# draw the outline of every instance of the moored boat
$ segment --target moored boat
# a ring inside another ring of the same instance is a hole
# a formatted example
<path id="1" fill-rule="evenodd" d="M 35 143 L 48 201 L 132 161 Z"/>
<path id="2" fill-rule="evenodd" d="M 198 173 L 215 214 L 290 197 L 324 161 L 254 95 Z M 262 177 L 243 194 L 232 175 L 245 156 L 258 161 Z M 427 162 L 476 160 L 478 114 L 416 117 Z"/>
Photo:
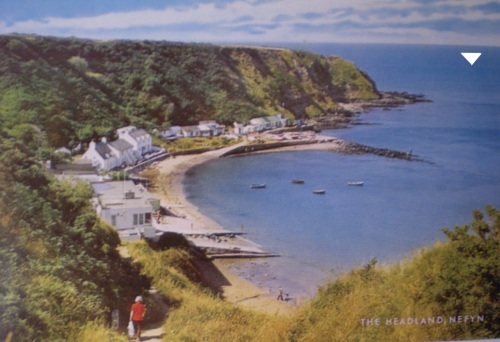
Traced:
<path id="1" fill-rule="evenodd" d="M 290 182 L 293 184 L 304 184 L 304 180 L 300 179 L 294 179 Z"/>
<path id="2" fill-rule="evenodd" d="M 362 181 L 352 181 L 347 183 L 349 184 L 347 185 L 352 186 L 363 186 L 364 182 Z"/>
<path id="3" fill-rule="evenodd" d="M 266 184 L 253 184 L 249 187 L 252 189 L 261 189 L 266 188 Z"/>
<path id="4" fill-rule="evenodd" d="M 319 189 L 317 190 L 313 190 L 313 194 L 325 194 L 326 192 L 326 190 Z"/>

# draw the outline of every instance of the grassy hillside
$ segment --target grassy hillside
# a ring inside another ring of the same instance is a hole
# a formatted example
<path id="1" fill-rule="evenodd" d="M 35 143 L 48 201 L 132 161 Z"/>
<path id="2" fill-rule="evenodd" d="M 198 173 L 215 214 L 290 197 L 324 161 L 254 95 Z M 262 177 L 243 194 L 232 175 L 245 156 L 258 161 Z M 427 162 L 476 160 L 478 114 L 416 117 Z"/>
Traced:
<path id="1" fill-rule="evenodd" d="M 111 134 L 118 127 L 131 124 L 146 128 L 161 126 L 197 124 L 199 120 L 211 118 L 228 125 L 236 121 L 244 122 L 255 116 L 281 113 L 289 117 L 302 118 L 324 115 L 335 110 L 337 102 L 379 98 L 374 83 L 351 63 L 335 57 L 325 57 L 305 52 L 280 49 L 251 48 L 141 41 L 96 41 L 15 35 L 0 37 L 0 121 L 3 127 L 11 128 L 18 123 L 33 123 L 45 132 L 51 146 L 60 146 L 88 140 L 93 137 Z"/>
<path id="2" fill-rule="evenodd" d="M 109 323 L 111 309 L 119 309 L 126 317 L 131 299 L 150 285 L 140 273 L 138 268 L 120 257 L 117 248 L 120 242 L 116 231 L 98 219 L 90 202 L 92 190 L 89 184 L 74 184 L 58 182 L 50 178 L 36 161 L 32 150 L 23 143 L 0 129 L 0 231 L 0 340 L 4 341 L 7 335 L 11 335 L 14 341 L 77 341 L 76 337 L 88 329 L 109 335 L 104 326 Z"/>
<path id="3" fill-rule="evenodd" d="M 191 255 L 184 251 L 169 249 L 165 251 L 153 251 L 143 242 L 129 246 L 136 259 L 140 261 L 147 276 L 152 278 L 155 287 L 168 298 L 172 308 L 165 324 L 165 341 L 302 341 L 306 342 L 341 341 L 413 341 L 456 340 L 500 337 L 500 263 L 500 211 L 487 206 L 487 217 L 478 211 L 474 211 L 474 220 L 471 224 L 445 231 L 448 241 L 417 252 L 406 260 L 389 266 L 379 266 L 375 259 L 363 267 L 349 272 L 320 290 L 316 297 L 291 317 L 271 316 L 242 309 L 222 301 L 200 285 Z"/>
<path id="4" fill-rule="evenodd" d="M 171 309 L 168 314 L 164 327 L 165 333 L 163 341 L 215 341 L 219 342 L 250 341 L 283 341 L 290 321 L 286 318 L 270 316 L 238 307 L 233 304 L 224 301 L 200 283 L 200 278 L 194 262 L 194 256 L 184 249 L 172 248 L 160 251 L 151 249 L 144 241 L 127 245 L 133 257 L 141 263 L 144 274 L 153 279 L 153 285 L 160 293 L 164 295 Z"/>

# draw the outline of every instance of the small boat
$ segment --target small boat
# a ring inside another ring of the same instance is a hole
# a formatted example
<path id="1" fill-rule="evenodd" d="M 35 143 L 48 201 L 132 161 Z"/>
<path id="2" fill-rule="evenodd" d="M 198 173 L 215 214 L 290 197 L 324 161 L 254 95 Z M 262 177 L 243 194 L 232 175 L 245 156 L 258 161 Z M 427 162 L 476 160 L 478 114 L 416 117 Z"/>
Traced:
<path id="1" fill-rule="evenodd" d="M 315 190 L 314 189 L 313 194 L 325 194 L 326 192 L 326 190 L 325 190 L 317 189 L 319 190 Z"/>
<path id="2" fill-rule="evenodd" d="M 304 184 L 304 180 L 300 179 L 294 179 L 290 182 L 293 184 Z"/>
<path id="3" fill-rule="evenodd" d="M 363 186 L 364 182 L 362 181 L 351 181 L 353 182 L 348 182 L 348 185 L 351 186 Z"/>
<path id="4" fill-rule="evenodd" d="M 261 189 L 266 188 L 266 184 L 253 184 L 249 187 L 252 189 Z"/>

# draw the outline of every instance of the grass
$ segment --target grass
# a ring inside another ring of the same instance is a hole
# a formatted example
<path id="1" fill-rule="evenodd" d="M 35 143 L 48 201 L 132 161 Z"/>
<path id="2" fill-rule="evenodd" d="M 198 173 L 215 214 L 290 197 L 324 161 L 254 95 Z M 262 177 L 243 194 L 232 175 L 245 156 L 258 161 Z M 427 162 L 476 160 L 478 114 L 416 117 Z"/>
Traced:
<path id="1" fill-rule="evenodd" d="M 153 286 L 165 297 L 171 308 L 165 326 L 165 332 L 164 341 L 260 341 L 283 341 L 289 324 L 288 319 L 271 316 L 238 307 L 221 299 L 199 281 L 200 277 L 194 265 L 193 258 L 187 251 L 175 249 L 169 249 L 165 251 L 152 251 L 144 241 L 127 245 L 133 258 L 142 265 L 144 274 L 153 279 Z"/>
<path id="2" fill-rule="evenodd" d="M 222 137 L 213 137 L 209 138 L 199 137 L 195 137 L 193 138 L 181 138 L 171 142 L 160 142 L 161 146 L 171 153 L 176 153 L 189 151 L 193 150 L 212 149 L 217 149 L 229 146 L 238 142 L 237 140 L 233 140 Z"/>

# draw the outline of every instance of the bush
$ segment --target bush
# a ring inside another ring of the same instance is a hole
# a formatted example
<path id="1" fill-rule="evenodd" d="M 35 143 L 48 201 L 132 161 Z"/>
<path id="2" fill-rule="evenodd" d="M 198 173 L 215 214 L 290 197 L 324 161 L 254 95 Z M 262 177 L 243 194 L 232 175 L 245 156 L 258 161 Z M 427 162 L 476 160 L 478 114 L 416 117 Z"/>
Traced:
<path id="1" fill-rule="evenodd" d="M 170 248 L 189 248 L 189 243 L 185 237 L 181 234 L 176 233 L 172 232 L 164 232 L 159 238 L 157 242 L 150 240 L 148 242 L 151 247 L 156 250 L 166 250 Z"/>

